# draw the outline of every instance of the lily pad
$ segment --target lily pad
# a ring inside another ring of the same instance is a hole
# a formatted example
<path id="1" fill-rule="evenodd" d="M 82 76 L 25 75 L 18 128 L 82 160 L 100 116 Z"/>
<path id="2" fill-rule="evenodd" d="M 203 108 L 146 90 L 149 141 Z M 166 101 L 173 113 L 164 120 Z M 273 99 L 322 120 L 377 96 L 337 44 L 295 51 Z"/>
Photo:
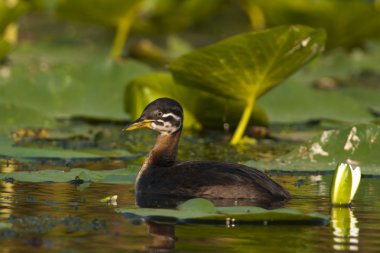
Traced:
<path id="1" fill-rule="evenodd" d="M 66 149 L 55 147 L 25 147 L 14 145 L 13 141 L 6 135 L 0 133 L 0 157 L 5 157 L 14 159 L 19 160 L 61 160 L 65 161 L 92 160 L 112 159 L 123 160 L 129 160 L 134 159 L 138 157 L 138 155 L 129 152 L 125 150 L 116 149 L 104 150 L 85 148 L 87 149 Z"/>
<path id="2" fill-rule="evenodd" d="M 7 132 L 11 129 L 14 129 L 20 127 L 48 127 L 55 126 L 56 124 L 55 120 L 43 113 L 33 109 L 23 106 L 16 105 L 9 103 L 4 103 L 0 102 L 0 132 Z"/>
<path id="3" fill-rule="evenodd" d="M 62 159 L 66 160 L 87 159 L 100 159 L 103 157 L 101 156 L 90 153 L 74 151 L 66 150 L 50 150 L 37 148 L 15 147 L 0 147 L 0 155 L 7 157 L 27 159 Z"/>
<path id="4" fill-rule="evenodd" d="M 107 62 L 106 58 L 102 53 L 70 48 L 50 48 L 45 46 L 43 50 L 38 46 L 31 48 L 26 45 L 21 45 L 13 54 L 13 63 L 10 67 L 11 74 L 8 78 L 1 80 L 0 93 L 0 99 L 3 103 L 12 104 L 16 106 L 29 108 L 54 118 L 84 117 L 113 120 L 129 120 L 128 116 L 123 110 L 123 93 L 126 83 L 141 74 L 149 72 L 150 68 L 145 65 L 132 61 L 121 63 Z M 79 61 L 72 62 L 73 57 Z M 31 57 L 25 57 L 32 53 Z M 51 57 L 54 53 L 55 57 Z M 38 55 L 37 59 L 34 55 Z"/>
<path id="5" fill-rule="evenodd" d="M 207 47 L 194 51 L 179 58 L 169 65 L 175 79 L 178 83 L 210 92 L 225 97 L 239 100 L 245 102 L 246 106 L 241 120 L 231 143 L 235 144 L 240 140 L 247 125 L 256 99 L 284 80 L 317 55 L 323 50 L 326 37 L 323 30 L 310 28 L 305 26 L 281 26 L 277 28 L 237 35 Z"/>
<path id="6" fill-rule="evenodd" d="M 176 84 L 169 73 L 162 72 L 158 72 L 140 76 L 128 84 L 125 94 L 125 108 L 132 118 L 137 118 L 141 113 L 147 104 L 160 97 L 167 97 L 175 99 L 180 102 L 184 109 L 185 116 L 184 127 L 194 129 L 204 128 L 211 129 L 223 129 L 225 122 L 232 128 L 236 127 L 239 120 L 239 114 L 244 108 L 244 103 L 235 100 L 223 98 L 204 91 L 192 89 L 188 87 Z M 262 125 L 268 124 L 265 112 L 258 106 L 253 111 L 251 117 L 251 124 Z M 204 109 L 205 105 L 207 105 L 207 110 Z"/>
<path id="7" fill-rule="evenodd" d="M 366 52 L 362 51 L 357 51 L 349 53 L 341 51 L 336 51 L 318 58 L 281 85 L 266 95 L 259 99 L 258 104 L 264 108 L 271 122 L 278 123 L 301 123 L 312 120 L 329 120 L 340 121 L 336 123 L 346 123 L 371 122 L 374 118 L 370 111 L 376 115 L 373 109 L 380 105 L 380 99 L 378 99 L 379 90 L 375 88 L 365 87 L 363 81 L 352 80 L 353 73 L 363 73 L 364 70 L 371 73 L 377 73 L 380 71 L 378 62 L 380 57 L 378 48 L 371 46 Z M 318 89 L 311 85 L 322 77 L 329 77 L 340 80 L 341 86 L 330 90 Z"/>
<path id="8" fill-rule="evenodd" d="M 306 143 L 282 158 L 289 160 L 305 160 L 311 162 L 317 161 L 338 163 L 340 161 L 361 165 L 368 164 L 376 164 L 380 165 L 380 126 L 367 124 L 360 124 L 340 129 L 323 131 L 323 133 L 313 138 Z"/>
<path id="9" fill-rule="evenodd" d="M 295 76 L 281 86 L 258 101 L 259 105 L 265 108 L 271 122 L 283 123 L 296 122 L 305 122 L 311 120 L 319 120 L 324 119 L 335 120 L 345 122 L 368 122 L 374 119 L 369 111 L 367 106 L 356 97 L 347 95 L 341 90 L 329 91 L 313 89 L 308 83 L 305 83 L 305 78 L 303 78 L 307 73 L 300 73 L 300 75 Z"/>
<path id="10" fill-rule="evenodd" d="M 153 221 L 160 222 L 191 223 L 206 223 L 212 221 L 212 222 L 221 223 L 231 222 L 236 223 L 253 223 L 266 225 L 269 224 L 297 224 L 324 225 L 329 222 L 329 216 L 318 213 L 307 213 L 297 210 L 284 208 L 271 210 L 267 210 L 259 207 L 249 206 L 216 207 L 208 200 L 199 198 L 195 198 L 187 201 L 180 205 L 175 209 L 141 208 L 120 208 L 116 209 L 117 212 L 122 213 L 128 217 L 132 215 L 145 218 Z"/>
<path id="11" fill-rule="evenodd" d="M 280 157 L 272 162 L 267 162 L 251 161 L 245 162 L 246 165 L 264 170 L 272 170 L 294 172 L 333 172 L 337 164 L 342 162 L 360 166 L 363 175 L 380 175 L 380 142 L 378 141 L 380 137 L 380 126 L 368 124 L 359 124 L 339 129 L 325 131 L 296 148 L 288 154 Z"/>
<path id="12" fill-rule="evenodd" d="M 119 184 L 133 184 L 137 173 L 140 168 L 131 166 L 130 167 L 121 169 L 111 170 L 101 170 L 97 171 L 85 169 L 77 168 L 72 169 L 67 171 L 61 170 L 51 170 L 29 171 L 23 171 L 7 173 L 0 173 L 0 179 L 10 181 L 8 180 L 12 179 L 12 181 L 29 182 L 50 182 L 61 183 L 65 182 L 77 184 L 88 182 L 102 183 Z"/>

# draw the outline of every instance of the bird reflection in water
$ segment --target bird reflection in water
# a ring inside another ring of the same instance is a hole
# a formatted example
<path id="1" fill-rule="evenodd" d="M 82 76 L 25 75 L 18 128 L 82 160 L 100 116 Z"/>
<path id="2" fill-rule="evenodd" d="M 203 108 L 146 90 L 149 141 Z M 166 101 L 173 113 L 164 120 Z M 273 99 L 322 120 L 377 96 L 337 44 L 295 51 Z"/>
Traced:
<path id="1" fill-rule="evenodd" d="M 151 236 L 151 243 L 149 247 L 149 252 L 174 252 L 175 250 L 175 244 L 176 240 L 175 231 L 175 226 L 174 224 L 170 224 L 158 223 L 146 220 L 146 223 L 149 235 Z"/>

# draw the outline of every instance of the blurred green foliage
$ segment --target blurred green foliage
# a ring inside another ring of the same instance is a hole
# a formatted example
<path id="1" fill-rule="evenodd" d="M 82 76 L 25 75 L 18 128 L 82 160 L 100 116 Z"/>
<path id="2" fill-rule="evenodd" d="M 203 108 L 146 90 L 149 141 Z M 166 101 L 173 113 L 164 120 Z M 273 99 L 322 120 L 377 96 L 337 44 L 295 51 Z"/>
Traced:
<path id="1" fill-rule="evenodd" d="M 281 26 L 276 28 L 234 36 L 204 48 L 191 52 L 180 57 L 171 63 L 170 68 L 175 81 L 186 86 L 203 90 L 224 97 L 239 100 L 245 103 L 243 114 L 231 142 L 236 145 L 243 135 L 248 123 L 257 98 L 261 96 L 280 83 L 316 56 L 323 50 L 326 37 L 323 30 L 302 26 Z"/>
<path id="2" fill-rule="evenodd" d="M 97 0 L 93 1 L 81 0 L 63 0 L 58 3 L 57 11 L 58 15 L 65 18 L 106 25 L 116 27 L 117 29 L 111 53 L 111 57 L 116 60 L 121 58 L 123 48 L 131 26 L 143 3 L 143 0 L 130 0 L 126 1 L 120 0 Z"/>
<path id="3" fill-rule="evenodd" d="M 312 36 L 303 35 L 299 38 L 294 34 L 286 33 L 260 38 L 257 43 L 242 37 L 238 40 L 213 44 L 204 49 L 197 50 L 175 60 L 180 55 L 192 49 L 194 44 L 203 44 L 192 41 L 178 32 L 195 25 L 204 24 L 206 30 L 210 28 L 206 21 L 221 14 L 225 7 L 238 8 L 237 4 L 219 0 L 204 1 L 200 0 L 133 0 L 129 1 L 115 0 L 50 0 L 18 0 L 12 7 L 0 0 L 0 33 L 4 32 L 10 23 L 17 21 L 20 16 L 30 9 L 46 10 L 50 13 L 65 19 L 104 25 L 117 28 L 112 54 L 114 59 L 120 59 L 122 49 L 130 29 L 139 34 L 160 35 L 167 33 L 177 33 L 173 40 L 168 39 L 168 51 L 157 47 L 154 56 L 160 58 L 160 66 L 172 62 L 170 66 L 174 79 L 168 74 L 159 73 L 138 77 L 151 71 L 149 67 L 132 62 L 114 65 L 102 57 L 77 53 L 82 49 L 64 56 L 51 48 L 42 48 L 35 51 L 42 59 L 29 59 L 20 64 L 20 54 L 13 58 L 14 63 L 1 69 L 0 92 L 0 110 L 5 117 L 0 128 L 7 129 L 13 125 L 20 126 L 23 120 L 32 127 L 43 121 L 43 126 L 52 125 L 52 118 L 78 116 L 124 120 L 130 118 L 122 111 L 123 105 L 127 105 L 127 112 L 134 115 L 151 100 L 159 96 L 176 97 L 188 110 L 186 123 L 195 128 L 218 128 L 227 121 L 232 128 L 236 126 L 240 116 L 238 111 L 269 90 L 315 56 L 317 52 Z M 339 46 L 353 47 L 377 35 L 379 7 L 377 1 L 352 0 L 348 1 L 333 0 L 308 1 L 304 0 L 284 1 L 240 0 L 239 2 L 249 15 L 252 25 L 257 29 L 285 23 L 301 23 L 325 28 L 329 36 L 327 43 L 330 49 Z M 259 101 L 272 120 L 277 122 L 302 121 L 325 118 L 347 121 L 371 121 L 373 117 L 368 108 L 376 113 L 380 108 L 372 88 L 365 90 L 355 87 L 341 91 L 320 91 L 304 83 L 311 83 L 325 72 L 315 70 L 311 78 L 306 72 L 272 92 Z M 10 52 L 10 44 L 0 36 L 0 59 Z M 252 115 L 265 123 L 265 113 L 259 109 L 245 114 L 248 118 Z M 212 104 L 212 114 L 200 109 L 202 104 Z M 234 22 L 234 16 L 227 16 L 219 26 Z M 127 86 L 126 100 L 122 102 L 124 86 L 133 78 L 137 78 Z M 105 95 L 114 98 L 101 104 L 95 103 Z M 334 74 L 343 66 L 348 66 L 344 62 L 332 67 Z M 73 59 L 88 58 L 77 65 Z M 63 61 L 57 64 L 49 60 L 55 58 Z M 175 50 L 170 49 L 170 41 L 174 41 Z M 105 52 L 92 51 L 98 56 Z M 321 33 L 317 36 L 320 44 L 322 37 Z M 190 92 L 195 96 L 188 99 Z M 350 106 L 351 110 L 341 110 Z"/>
<path id="4" fill-rule="evenodd" d="M 206 18 L 214 11 L 221 2 L 221 0 L 208 0 L 210 1 L 194 0 L 181 1 L 175 0 L 131 0 L 127 1 L 119 0 L 97 0 L 93 1 L 83 0 L 63 0 L 58 2 L 56 10 L 58 16 L 71 20 L 75 20 L 115 27 L 117 28 L 111 55 L 115 60 L 121 57 L 123 48 L 130 30 L 133 24 L 135 30 L 141 33 L 150 33 L 175 32 Z"/>
<path id="5" fill-rule="evenodd" d="M 116 26 L 132 12 L 137 5 L 141 4 L 143 0 L 95 0 L 87 1 L 89 0 L 62 0 L 58 2 L 56 11 L 59 16 L 70 20 L 74 20 L 110 26 Z"/>
<path id="6" fill-rule="evenodd" d="M 241 112 L 244 108 L 245 104 L 241 101 L 231 99 L 227 99 L 204 91 L 181 85 L 175 83 L 170 73 L 162 72 L 156 72 L 138 77 L 128 84 L 125 93 L 125 109 L 130 115 L 132 119 L 138 118 L 148 103 L 160 97 L 167 97 L 175 99 L 180 102 L 184 110 L 185 118 L 184 127 L 188 129 L 215 129 L 222 130 L 228 127 L 235 128 L 239 121 Z M 266 114 L 258 105 L 253 111 L 251 115 L 251 124 L 268 126 Z M 207 110 L 204 109 L 207 104 Z"/>
<path id="7" fill-rule="evenodd" d="M 18 1 L 13 4 L 11 4 L 5 0 L 0 0 L 0 63 L 7 55 L 11 49 L 10 44 L 15 39 L 13 34 L 8 30 L 10 25 L 14 22 L 23 14 L 29 9 L 29 3 L 26 1 Z"/>
<path id="8" fill-rule="evenodd" d="M 3 34 L 5 30 L 9 24 L 15 21 L 23 14 L 28 10 L 29 6 L 28 2 L 26 1 L 18 1 L 13 5 L 9 4 L 8 5 L 6 0 L 1 0 L 0 3 L 0 34 Z"/>
<path id="9" fill-rule="evenodd" d="M 10 47 L 9 43 L 0 37 L 0 61 L 7 55 L 10 49 Z"/>
<path id="10" fill-rule="evenodd" d="M 211 16 L 216 15 L 219 8 L 224 1 L 222 0 L 184 0 L 186 1 L 178 0 L 145 0 L 145 3 L 137 20 L 134 25 L 134 29 L 138 32 L 155 34 L 170 33 L 177 32 L 206 20 L 210 18 Z"/>
<path id="11" fill-rule="evenodd" d="M 379 38 L 380 18 L 380 6 L 378 1 L 354 0 L 321 0 L 317 1 L 309 0 L 294 0 L 290 1 L 284 0 L 240 0 L 241 5 L 248 15 L 254 29 L 261 29 L 264 27 L 271 27 L 286 24 L 302 24 L 314 27 L 324 28 L 327 32 L 328 38 L 326 46 L 328 50 L 339 47 L 352 48 L 363 45 L 366 40 L 375 38 Z"/>
<path id="12" fill-rule="evenodd" d="M 123 110 L 123 91 L 127 82 L 140 75 L 151 71 L 148 66 L 132 61 L 121 64 L 108 60 L 104 52 L 97 51 L 94 53 L 91 49 L 83 50 L 77 48 L 77 50 L 33 44 L 33 48 L 27 45 L 23 47 L 19 46 L 12 56 L 12 64 L 5 67 L 0 75 L 0 111 L 2 115 L 0 119 L 0 131 L 4 131 L 18 127 L 25 126 L 34 127 L 39 125 L 43 127 L 52 126 L 55 118 L 63 118 L 82 117 L 96 119 L 127 120 L 128 116 Z"/>

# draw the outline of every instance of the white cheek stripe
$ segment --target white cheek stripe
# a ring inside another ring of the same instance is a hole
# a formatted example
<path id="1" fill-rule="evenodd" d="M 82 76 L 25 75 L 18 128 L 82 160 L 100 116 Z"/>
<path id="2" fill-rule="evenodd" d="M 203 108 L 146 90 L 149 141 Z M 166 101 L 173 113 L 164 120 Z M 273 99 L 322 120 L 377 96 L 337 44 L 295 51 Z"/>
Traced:
<path id="1" fill-rule="evenodd" d="M 166 113 L 161 116 L 164 118 L 165 118 L 169 116 L 171 116 L 178 121 L 180 120 L 180 117 L 172 113 Z"/>
<path id="2" fill-rule="evenodd" d="M 161 134 L 165 134 L 167 135 L 172 133 L 178 130 L 181 127 L 174 128 L 176 127 L 173 127 L 170 123 L 166 123 L 162 126 L 158 125 L 153 122 L 150 127 L 151 129 L 159 131 Z M 167 126 L 169 127 L 166 127 Z"/>

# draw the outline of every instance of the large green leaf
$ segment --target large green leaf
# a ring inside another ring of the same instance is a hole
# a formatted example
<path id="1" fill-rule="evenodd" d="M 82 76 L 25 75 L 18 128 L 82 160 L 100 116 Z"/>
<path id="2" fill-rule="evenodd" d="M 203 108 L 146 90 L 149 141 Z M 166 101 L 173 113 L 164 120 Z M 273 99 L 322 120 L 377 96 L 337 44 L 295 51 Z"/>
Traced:
<path id="1" fill-rule="evenodd" d="M 33 182 L 57 182 L 55 183 L 69 182 L 79 184 L 86 182 L 104 183 L 121 184 L 133 184 L 135 180 L 136 175 L 139 169 L 138 167 L 129 167 L 124 169 L 108 170 L 101 170 L 97 171 L 77 168 L 66 171 L 62 170 L 51 170 L 29 171 L 24 171 L 5 173 L 0 173 L 0 179 L 8 181 Z"/>
<path id="2" fill-rule="evenodd" d="M 184 127 L 189 128 L 196 129 L 201 127 L 223 129 L 224 124 L 228 123 L 230 127 L 236 127 L 239 120 L 239 113 L 244 109 L 244 103 L 234 100 L 223 98 L 204 91 L 192 89 L 188 87 L 176 84 L 169 73 L 161 72 L 143 75 L 128 84 L 125 94 L 125 108 L 132 118 L 138 118 L 148 103 L 160 97 L 167 97 L 175 99 L 180 102 L 184 109 L 185 115 Z M 255 124 L 267 125 L 266 114 L 257 106 L 251 116 Z M 207 105 L 207 110 L 204 109 Z"/>
<path id="3" fill-rule="evenodd" d="M 237 35 L 207 47 L 194 51 L 183 56 L 174 61 L 170 66 L 172 72 L 176 81 L 182 84 L 201 89 L 226 97 L 245 101 L 258 97 L 285 79 L 321 52 L 324 48 L 325 34 L 322 30 L 318 30 L 303 26 L 283 26 L 262 31 Z"/>
<path id="4" fill-rule="evenodd" d="M 115 210 L 129 216 L 134 215 L 146 218 L 150 220 L 159 222 L 166 221 L 181 223 L 190 223 L 194 222 L 199 223 L 212 221 L 226 223 L 230 222 L 235 223 L 256 223 L 265 225 L 270 224 L 279 224 L 283 223 L 288 224 L 305 224 L 324 225 L 329 222 L 329 217 L 318 213 L 305 213 L 298 210 L 282 208 L 281 209 L 267 210 L 259 207 L 251 206 L 242 206 L 216 207 L 208 200 L 199 198 L 195 198 L 184 202 L 175 209 L 143 208 L 119 208 Z"/>
<path id="5" fill-rule="evenodd" d="M 291 75 L 323 50 L 326 37 L 324 31 L 303 26 L 282 26 L 277 28 L 237 35 L 205 48 L 194 51 L 179 58 L 169 66 L 176 81 L 182 84 L 197 88 L 225 97 L 244 101 L 246 105 L 239 124 L 231 141 L 234 145 L 241 139 L 249 120 L 257 98 Z"/>

